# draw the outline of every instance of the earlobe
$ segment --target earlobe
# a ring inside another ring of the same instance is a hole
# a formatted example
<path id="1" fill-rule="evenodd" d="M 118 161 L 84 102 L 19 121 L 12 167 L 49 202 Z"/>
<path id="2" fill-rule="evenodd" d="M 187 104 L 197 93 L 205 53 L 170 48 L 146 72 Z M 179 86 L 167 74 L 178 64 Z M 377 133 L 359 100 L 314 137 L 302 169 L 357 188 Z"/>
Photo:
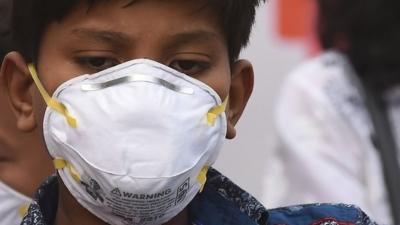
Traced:
<path id="1" fill-rule="evenodd" d="M 29 74 L 28 68 L 24 59 L 19 53 L 15 52 L 9 52 L 6 56 L 1 67 L 0 76 L 1 74 L 1 81 L 0 83 L 3 87 L 10 101 L 12 109 L 16 117 L 17 125 L 18 129 L 22 131 L 29 132 L 35 129 L 36 123 L 33 107 L 33 100 L 31 92 L 31 87 L 33 83 L 32 79 Z"/>
<path id="2" fill-rule="evenodd" d="M 231 139 L 236 136 L 236 131 L 235 126 L 241 116 L 250 97 L 253 89 L 254 83 L 254 75 L 253 68 L 250 62 L 246 60 L 238 60 L 233 64 L 232 68 L 232 72 L 231 85 L 229 95 L 229 103 L 227 109 L 228 128 L 226 138 Z"/>

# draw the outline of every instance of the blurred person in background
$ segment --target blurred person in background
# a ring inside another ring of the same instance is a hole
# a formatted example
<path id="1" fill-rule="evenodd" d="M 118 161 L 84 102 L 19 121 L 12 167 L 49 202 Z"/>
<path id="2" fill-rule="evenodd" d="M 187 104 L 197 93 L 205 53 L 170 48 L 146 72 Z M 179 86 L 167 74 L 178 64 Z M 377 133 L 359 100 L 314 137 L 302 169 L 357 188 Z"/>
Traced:
<path id="1" fill-rule="evenodd" d="M 49 156 L 42 151 L 43 145 L 42 141 L 35 134 L 22 132 L 17 130 L 15 116 L 11 110 L 10 103 L 4 87 L 4 82 L 7 82 L 0 71 L 0 225 L 14 225 L 18 224 L 22 221 L 23 215 L 37 188 L 47 175 L 53 171 Z M 0 0 L 0 65 L 6 53 L 12 50 L 10 27 L 11 0 Z"/>
<path id="2" fill-rule="evenodd" d="M 390 0 L 318 0 L 319 13 L 318 30 L 320 43 L 324 50 L 319 56 L 304 63 L 291 73 L 284 84 L 277 108 L 277 127 L 281 142 L 278 154 L 284 164 L 282 178 L 284 187 L 280 192 L 276 204 L 284 205 L 302 202 L 344 202 L 358 205 L 379 222 L 383 224 L 400 224 L 399 213 L 400 174 L 399 169 L 399 145 L 396 141 L 400 140 L 400 56 L 400 1 Z"/>

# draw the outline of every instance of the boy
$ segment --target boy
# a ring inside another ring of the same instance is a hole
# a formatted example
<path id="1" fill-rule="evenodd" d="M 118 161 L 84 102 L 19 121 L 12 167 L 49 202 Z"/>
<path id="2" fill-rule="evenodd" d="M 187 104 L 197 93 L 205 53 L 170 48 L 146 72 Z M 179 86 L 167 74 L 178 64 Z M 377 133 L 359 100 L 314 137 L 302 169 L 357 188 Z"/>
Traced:
<path id="1" fill-rule="evenodd" d="M 0 224 L 16 225 L 20 224 L 30 202 L 35 193 L 37 188 L 43 181 L 53 170 L 50 157 L 43 149 L 43 145 L 41 136 L 36 136 L 32 133 L 25 133 L 18 130 L 15 125 L 16 120 L 10 106 L 4 85 L 5 81 L 4 77 L 0 75 L 0 171 Z M 0 35 L 0 65 L 6 53 L 12 48 L 10 27 L 11 15 L 11 0 L 0 0 Z M 34 175 L 29 171 L 35 171 Z"/>
<path id="2" fill-rule="evenodd" d="M 39 189 L 37 199 L 32 205 L 22 224 L 100 224 L 284 224 L 373 224 L 361 211 L 350 206 L 313 205 L 268 211 L 253 198 L 210 167 L 213 163 L 224 138 L 234 138 L 236 134 L 234 127 L 245 107 L 253 87 L 253 72 L 251 64 L 244 60 L 237 60 L 240 50 L 247 42 L 258 1 L 156 0 L 128 1 L 65 1 L 16 0 L 14 7 L 14 31 L 20 52 L 8 53 L 1 71 L 7 77 L 10 94 L 20 129 L 27 132 L 42 132 L 58 173 L 52 177 Z"/>

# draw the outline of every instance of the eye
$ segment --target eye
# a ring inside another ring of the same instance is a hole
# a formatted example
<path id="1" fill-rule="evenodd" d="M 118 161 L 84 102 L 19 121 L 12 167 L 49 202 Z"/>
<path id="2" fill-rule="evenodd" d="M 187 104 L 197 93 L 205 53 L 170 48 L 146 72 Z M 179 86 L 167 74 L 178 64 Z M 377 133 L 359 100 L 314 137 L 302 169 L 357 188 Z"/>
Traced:
<path id="1" fill-rule="evenodd" d="M 168 66 L 178 71 L 187 75 L 195 75 L 202 72 L 207 69 L 209 68 L 209 64 L 207 62 L 203 62 L 192 60 L 175 60 Z"/>
<path id="2" fill-rule="evenodd" d="M 112 67 L 119 64 L 120 63 L 116 60 L 111 58 L 103 57 L 80 57 L 79 59 L 78 57 L 78 62 L 84 66 L 91 70 L 98 71 L 104 70 L 108 68 Z"/>

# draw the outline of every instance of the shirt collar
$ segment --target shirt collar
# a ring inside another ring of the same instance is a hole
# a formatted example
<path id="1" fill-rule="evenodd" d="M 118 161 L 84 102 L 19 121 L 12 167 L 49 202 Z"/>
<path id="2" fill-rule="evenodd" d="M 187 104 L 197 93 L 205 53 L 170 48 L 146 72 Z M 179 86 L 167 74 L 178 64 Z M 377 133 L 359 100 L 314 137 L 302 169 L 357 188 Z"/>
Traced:
<path id="1" fill-rule="evenodd" d="M 210 169 L 207 175 L 207 182 L 203 193 L 198 194 L 189 206 L 190 215 L 193 220 L 194 224 L 205 225 L 213 224 L 226 225 L 266 225 L 269 214 L 262 204 L 257 201 L 253 196 L 243 190 L 226 177 L 224 176 L 214 169 Z"/>

